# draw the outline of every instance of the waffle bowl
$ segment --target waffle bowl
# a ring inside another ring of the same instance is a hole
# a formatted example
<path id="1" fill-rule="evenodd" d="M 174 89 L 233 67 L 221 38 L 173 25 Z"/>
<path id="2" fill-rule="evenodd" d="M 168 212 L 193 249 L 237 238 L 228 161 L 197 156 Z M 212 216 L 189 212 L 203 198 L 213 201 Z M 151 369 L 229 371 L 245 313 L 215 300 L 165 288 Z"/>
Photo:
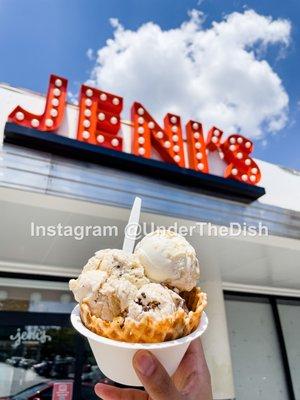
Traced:
<path id="1" fill-rule="evenodd" d="M 176 370 L 190 343 L 202 335 L 208 326 L 208 318 L 203 310 L 207 303 L 206 296 L 198 287 L 194 292 L 184 293 L 180 293 L 185 299 L 190 312 L 183 317 L 182 313 L 178 314 L 174 313 L 172 322 L 168 320 L 164 322 L 169 328 L 168 333 L 161 333 L 156 329 L 165 329 L 165 325 L 161 325 L 155 324 L 155 329 L 151 325 L 141 333 L 138 333 L 138 328 L 142 328 L 136 324 L 133 326 L 136 337 L 141 341 L 135 342 L 124 341 L 125 335 L 128 339 L 128 325 L 125 329 L 124 319 L 116 319 L 110 323 L 103 324 L 104 321 L 94 317 L 90 313 L 89 308 L 86 304 L 81 307 L 78 304 L 74 309 L 71 315 L 71 321 L 74 328 L 81 334 L 87 338 L 99 368 L 109 379 L 122 384 L 130 386 L 141 386 L 142 384 L 137 376 L 133 367 L 132 362 L 135 353 L 141 349 L 150 351 L 161 363 L 171 376 Z M 95 329 L 100 333 L 100 327 L 107 335 L 109 331 L 110 338 L 105 337 L 92 330 Z M 156 340 L 156 342 L 149 343 L 149 337 Z M 181 335 L 186 332 L 192 332 L 184 336 Z M 175 333 L 170 330 L 171 325 Z M 129 336 L 133 341 L 133 334 Z M 140 342 L 147 339 L 147 343 Z M 164 339 L 159 342 L 157 338 Z M 179 334 L 183 337 L 176 338 Z M 116 333 L 112 333 L 114 328 Z"/>
<path id="2" fill-rule="evenodd" d="M 91 331 L 101 336 L 118 341 L 133 343 L 158 343 L 177 339 L 181 337 L 186 336 L 193 332 L 198 326 L 203 310 L 207 304 L 207 298 L 205 293 L 201 292 L 201 288 L 197 287 L 189 292 L 181 292 L 180 295 L 184 300 L 189 312 L 187 313 L 182 308 L 163 320 L 156 320 L 146 315 L 142 320 L 138 322 L 129 318 L 118 317 L 111 321 L 106 321 L 96 316 L 92 315 L 88 302 L 83 301 L 80 306 L 80 313 L 81 319 L 85 326 Z"/>

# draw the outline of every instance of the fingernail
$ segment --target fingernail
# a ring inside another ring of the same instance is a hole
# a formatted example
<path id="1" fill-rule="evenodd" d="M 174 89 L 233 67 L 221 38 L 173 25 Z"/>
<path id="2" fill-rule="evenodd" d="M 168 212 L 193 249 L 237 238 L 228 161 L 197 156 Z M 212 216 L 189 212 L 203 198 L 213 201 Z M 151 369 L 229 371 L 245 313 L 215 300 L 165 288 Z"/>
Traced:
<path id="1" fill-rule="evenodd" d="M 105 388 L 103 388 L 103 385 L 99 383 L 97 383 L 94 388 L 95 392 L 100 394 L 101 395 L 104 390 L 105 392 Z"/>
<path id="2" fill-rule="evenodd" d="M 102 396 L 102 395 L 106 394 L 107 390 L 108 392 L 110 388 L 110 386 L 105 384 L 99 383 L 97 383 L 94 388 L 94 390 L 96 393 L 97 394 Z"/>
<path id="3" fill-rule="evenodd" d="M 135 365 L 138 371 L 143 375 L 149 377 L 153 374 L 156 366 L 155 361 L 153 357 L 149 352 L 145 351 L 140 351 L 135 355 L 134 359 Z"/>

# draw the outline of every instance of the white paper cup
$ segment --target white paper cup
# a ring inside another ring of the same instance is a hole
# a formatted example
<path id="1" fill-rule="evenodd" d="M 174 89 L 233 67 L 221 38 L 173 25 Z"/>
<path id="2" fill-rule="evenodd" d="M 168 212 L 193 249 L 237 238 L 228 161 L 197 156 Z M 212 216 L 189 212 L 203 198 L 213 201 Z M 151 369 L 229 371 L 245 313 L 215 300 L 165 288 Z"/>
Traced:
<path id="1" fill-rule="evenodd" d="M 175 372 L 189 345 L 192 341 L 201 336 L 208 326 L 208 318 L 203 311 L 199 326 L 194 332 L 187 336 L 175 340 L 159 343 L 132 343 L 122 342 L 106 338 L 98 335 L 86 328 L 83 324 L 80 317 L 80 310 L 78 304 L 71 313 L 71 321 L 74 328 L 88 339 L 90 345 L 99 368 L 109 379 L 122 384 L 130 386 L 142 386 L 141 382 L 136 374 L 132 364 L 132 360 L 134 355 L 137 351 L 142 349 L 151 351 L 158 359 L 170 375 Z"/>

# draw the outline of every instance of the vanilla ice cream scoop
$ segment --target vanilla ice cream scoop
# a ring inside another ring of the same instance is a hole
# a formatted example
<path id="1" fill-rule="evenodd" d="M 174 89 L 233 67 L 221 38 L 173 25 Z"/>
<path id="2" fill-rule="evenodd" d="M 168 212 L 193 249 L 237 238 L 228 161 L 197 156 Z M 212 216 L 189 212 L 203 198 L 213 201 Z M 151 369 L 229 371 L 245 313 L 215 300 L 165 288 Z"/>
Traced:
<path id="1" fill-rule="evenodd" d="M 150 316 L 156 320 L 162 319 L 171 315 L 180 308 L 185 308 L 184 301 L 180 296 L 168 288 L 156 283 L 150 283 L 143 286 L 138 290 L 134 299 L 129 302 L 127 318 L 131 318 L 138 322 L 145 316 Z"/>
<path id="2" fill-rule="evenodd" d="M 104 249 L 96 252 L 94 257 L 92 257 L 84 267 L 82 273 L 92 270 L 99 270 L 107 273 L 109 277 L 120 278 L 124 278 L 130 282 L 138 288 L 145 284 L 149 282 L 149 281 L 145 276 L 143 267 L 136 256 L 132 254 L 128 254 L 121 250 L 117 249 Z"/>
<path id="3" fill-rule="evenodd" d="M 160 283 L 164 283 L 174 287 L 182 291 L 190 291 L 195 287 L 200 276 L 200 271 L 198 259 L 197 260 L 195 249 L 188 243 L 184 237 L 174 232 L 166 230 L 158 230 L 145 236 L 136 246 L 135 253 L 145 270 L 145 275 L 152 281 Z"/>
<path id="4" fill-rule="evenodd" d="M 93 296 L 93 294 L 97 292 L 100 286 L 104 283 L 107 278 L 107 273 L 103 271 L 95 270 L 90 270 L 83 273 L 81 273 L 77 279 L 71 279 L 69 282 L 69 289 L 73 292 L 75 300 L 80 303 L 86 298 Z"/>

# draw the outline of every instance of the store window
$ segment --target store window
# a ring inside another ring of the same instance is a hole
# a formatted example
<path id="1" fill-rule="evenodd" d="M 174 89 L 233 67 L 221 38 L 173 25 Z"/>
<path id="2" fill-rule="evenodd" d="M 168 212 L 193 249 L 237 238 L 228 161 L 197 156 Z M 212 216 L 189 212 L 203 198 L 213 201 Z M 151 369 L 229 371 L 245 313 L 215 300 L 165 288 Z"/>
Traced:
<path id="1" fill-rule="evenodd" d="M 279 299 L 277 302 L 285 344 L 288 357 L 289 364 L 295 397 L 296 400 L 300 400 L 300 346 L 299 342 L 300 334 L 300 301 L 290 300 L 285 300 Z"/>
<path id="2" fill-rule="evenodd" d="M 75 303 L 69 290 L 67 283 L 63 282 L 40 281 L 32 280 L 25 280 L 5 278 L 0 278 L 0 311 L 18 311 L 39 312 L 70 313 L 74 307 Z"/>
<path id="3" fill-rule="evenodd" d="M 299 376 L 300 359 L 299 344 L 300 312 L 300 302 L 288 302 L 277 299 L 273 296 L 260 296 L 232 293 L 225 293 L 225 301 L 233 368 L 236 400 L 250 400 L 254 399 L 273 400 L 290 400 L 299 399 L 299 380 L 295 375 Z"/>
<path id="4" fill-rule="evenodd" d="M 14 400 L 25 399 L 41 391 L 44 398 L 48 398 L 47 394 L 56 380 L 65 380 L 74 379 L 75 371 L 75 358 L 76 354 L 75 339 L 73 329 L 68 327 L 40 325 L 27 325 L 23 317 L 23 321 L 13 326 L 8 324 L 0 326 L 0 397 L 9 396 L 15 396 Z"/>
<path id="5" fill-rule="evenodd" d="M 77 333 L 70 324 L 70 313 L 75 305 L 69 293 L 67 283 L 30 280 L 18 280 L 0 277 L 0 398 L 7 400 L 53 400 L 53 392 L 57 391 L 64 400 L 99 400 L 94 391 L 94 387 L 97 382 L 115 383 L 106 378 L 99 369 L 86 339 Z"/>

